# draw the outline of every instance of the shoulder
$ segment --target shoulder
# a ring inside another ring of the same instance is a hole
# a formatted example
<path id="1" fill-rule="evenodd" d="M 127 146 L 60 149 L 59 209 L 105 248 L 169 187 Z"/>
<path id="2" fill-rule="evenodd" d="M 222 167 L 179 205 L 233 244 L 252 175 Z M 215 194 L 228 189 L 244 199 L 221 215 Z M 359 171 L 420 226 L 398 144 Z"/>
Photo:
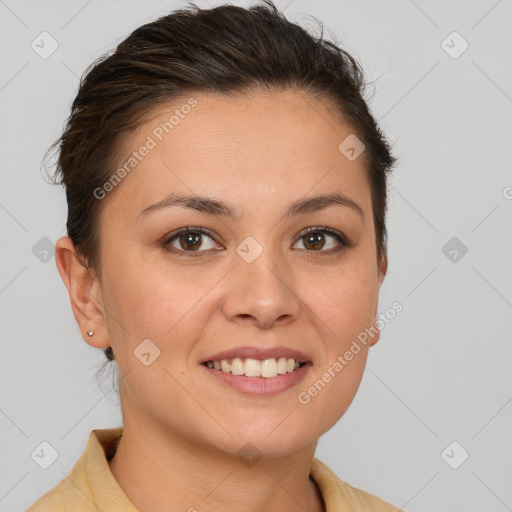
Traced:
<path id="1" fill-rule="evenodd" d="M 127 498 L 118 485 L 110 471 L 107 457 L 113 452 L 122 432 L 122 428 L 112 428 L 110 429 L 95 429 L 90 433 L 86 448 L 69 473 L 54 487 L 36 501 L 26 512 L 54 512 L 87 511 L 96 512 L 100 510 L 135 510 L 130 504 Z M 99 499 L 99 504 L 95 500 L 95 495 Z M 123 507 L 118 506 L 122 501 Z"/>
<path id="2" fill-rule="evenodd" d="M 56 486 L 42 496 L 27 509 L 26 512 L 69 512 L 64 502 L 59 486 Z"/>
<path id="3" fill-rule="evenodd" d="M 400 512 L 400 508 L 394 506 L 380 498 L 370 493 L 354 487 L 343 481 L 326 465 L 314 457 L 311 469 L 311 475 L 319 487 L 326 505 L 327 512 L 347 511 L 348 512 Z"/>
<path id="4" fill-rule="evenodd" d="M 380 498 L 370 493 L 354 487 L 340 480 L 339 488 L 345 499 L 355 510 L 378 512 L 401 512 L 400 508 L 394 506 Z"/>

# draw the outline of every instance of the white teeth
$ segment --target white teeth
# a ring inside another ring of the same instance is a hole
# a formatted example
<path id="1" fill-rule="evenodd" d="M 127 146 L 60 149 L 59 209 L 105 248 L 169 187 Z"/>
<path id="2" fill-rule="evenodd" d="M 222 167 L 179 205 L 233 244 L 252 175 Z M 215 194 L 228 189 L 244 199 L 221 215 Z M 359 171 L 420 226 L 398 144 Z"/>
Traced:
<path id="1" fill-rule="evenodd" d="M 232 360 L 231 369 L 231 373 L 234 375 L 243 375 L 244 373 L 244 364 L 240 358 L 237 357 Z"/>
<path id="2" fill-rule="evenodd" d="M 282 357 L 278 359 L 272 358 L 261 360 L 250 358 L 242 358 L 236 357 L 231 360 L 231 364 L 227 359 L 212 361 L 206 363 L 209 368 L 239 376 L 244 375 L 248 377 L 259 377 L 270 378 L 292 372 L 300 367 L 300 362 L 293 358 L 288 358 Z"/>
<path id="3" fill-rule="evenodd" d="M 275 358 L 271 358 L 273 359 L 268 359 L 263 361 L 261 365 L 261 376 L 267 378 L 269 378 L 274 377 L 278 375 L 278 371 L 277 362 Z"/>
<path id="4" fill-rule="evenodd" d="M 248 357 L 245 361 L 245 366 L 244 373 L 246 376 L 253 377 L 259 377 L 261 374 L 261 361 L 255 359 L 249 358 Z"/>

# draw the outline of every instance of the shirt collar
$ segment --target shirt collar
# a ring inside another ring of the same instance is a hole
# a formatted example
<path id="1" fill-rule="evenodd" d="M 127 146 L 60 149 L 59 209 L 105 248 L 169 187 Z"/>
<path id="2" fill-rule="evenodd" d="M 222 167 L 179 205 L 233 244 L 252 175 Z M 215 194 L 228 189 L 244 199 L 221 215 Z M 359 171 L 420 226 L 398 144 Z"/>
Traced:
<path id="1" fill-rule="evenodd" d="M 115 479 L 110 469 L 108 462 L 113 456 L 122 437 L 123 427 L 104 429 L 96 429 L 91 431 L 85 451 L 69 475 L 70 481 L 82 481 L 84 475 L 89 485 L 90 500 L 103 512 L 139 512 L 130 501 Z M 324 501 L 326 512 L 345 510 L 346 502 L 342 497 L 339 486 L 341 482 L 335 474 L 323 463 L 314 457 L 311 464 L 310 477 L 317 485 Z"/>

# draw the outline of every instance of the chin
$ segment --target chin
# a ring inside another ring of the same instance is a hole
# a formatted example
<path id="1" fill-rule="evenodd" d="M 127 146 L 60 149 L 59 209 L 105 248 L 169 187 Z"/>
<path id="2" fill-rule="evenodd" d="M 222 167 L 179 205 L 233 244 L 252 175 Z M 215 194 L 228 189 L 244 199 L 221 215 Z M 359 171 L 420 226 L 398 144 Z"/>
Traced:
<path id="1" fill-rule="evenodd" d="M 260 457 L 277 457 L 290 455 L 310 443 L 316 442 L 318 436 L 315 436 L 311 429 L 307 430 L 303 424 L 295 430 L 292 425 L 285 425 L 284 429 L 282 424 L 286 424 L 286 420 L 278 426 L 286 415 L 285 413 L 276 421 L 272 421 L 271 428 L 268 421 L 257 422 L 253 421 L 249 424 L 245 423 L 239 425 L 237 431 L 231 430 L 233 437 L 224 440 L 219 448 L 224 451 L 242 458 L 246 455 L 250 456 L 254 453 Z"/>

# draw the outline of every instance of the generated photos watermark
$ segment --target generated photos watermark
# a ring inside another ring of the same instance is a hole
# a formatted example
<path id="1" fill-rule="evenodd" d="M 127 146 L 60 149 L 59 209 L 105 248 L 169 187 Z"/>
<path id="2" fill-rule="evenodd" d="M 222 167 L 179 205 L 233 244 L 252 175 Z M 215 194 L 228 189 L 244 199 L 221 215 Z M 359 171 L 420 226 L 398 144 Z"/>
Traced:
<path id="1" fill-rule="evenodd" d="M 397 301 L 383 313 L 381 313 L 379 318 L 372 327 L 366 328 L 358 334 L 356 339 L 353 340 L 349 349 L 345 351 L 342 355 L 338 355 L 336 359 L 318 379 L 306 390 L 301 391 L 298 395 L 298 400 L 302 405 L 306 405 L 326 387 L 329 382 L 347 366 L 362 349 L 362 345 L 366 346 L 370 338 L 374 336 L 395 318 L 397 314 L 403 310 L 403 305 Z"/>
<path id="2" fill-rule="evenodd" d="M 124 162 L 101 187 L 95 188 L 93 194 L 96 199 L 101 200 L 110 192 L 147 156 L 164 138 L 168 134 L 185 118 L 198 103 L 196 99 L 192 97 L 179 108 L 174 110 L 174 114 L 166 121 L 158 124 L 147 137 L 143 145 L 132 153 Z"/>

